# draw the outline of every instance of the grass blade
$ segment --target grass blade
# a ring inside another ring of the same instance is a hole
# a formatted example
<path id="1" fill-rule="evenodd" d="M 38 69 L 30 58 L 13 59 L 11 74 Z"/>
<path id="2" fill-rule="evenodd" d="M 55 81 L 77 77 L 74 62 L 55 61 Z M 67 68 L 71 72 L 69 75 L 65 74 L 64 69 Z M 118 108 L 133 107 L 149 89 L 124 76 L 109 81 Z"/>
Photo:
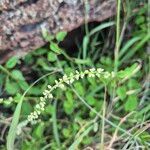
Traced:
<path id="1" fill-rule="evenodd" d="M 56 113 L 57 102 L 55 99 L 53 107 L 52 119 L 53 121 L 53 131 L 56 142 L 58 147 L 60 148 L 61 146 L 58 132 L 57 122 Z"/>
<path id="2" fill-rule="evenodd" d="M 120 60 L 120 65 L 124 62 L 129 59 L 139 50 L 140 50 L 141 47 L 150 40 L 150 34 L 148 34 L 136 45 L 138 46 L 136 46 L 129 51 L 123 58 L 124 59 Z"/>
<path id="3" fill-rule="evenodd" d="M 126 50 L 130 50 L 129 49 L 133 44 L 141 39 L 140 37 L 136 37 L 134 38 L 133 38 L 127 42 L 124 46 L 120 51 L 119 56 L 119 58 L 123 57 L 123 55 L 127 52 L 129 52 Z"/>
<path id="4" fill-rule="evenodd" d="M 74 141 L 74 143 L 67 149 L 70 150 L 75 150 L 81 142 L 83 138 L 87 135 L 88 135 L 89 132 L 93 129 L 93 125 L 91 126 L 84 131 L 78 138 L 78 139 Z"/>
<path id="5" fill-rule="evenodd" d="M 11 125 L 8 133 L 7 142 L 7 150 L 14 150 L 14 145 L 16 133 L 17 127 L 19 121 L 20 111 L 21 113 L 21 108 L 23 100 L 21 100 L 18 104 L 15 111 Z"/>
<path id="6" fill-rule="evenodd" d="M 98 26 L 92 30 L 91 31 L 89 34 L 91 36 L 96 33 L 103 29 L 114 25 L 116 23 L 112 22 L 106 22 L 108 23 L 104 23 Z"/>
<path id="7" fill-rule="evenodd" d="M 44 78 L 48 76 L 57 72 L 59 71 L 54 71 L 52 72 L 47 74 L 43 76 L 37 80 L 32 84 L 31 85 L 24 93 L 21 98 L 19 103 L 18 103 L 13 116 L 12 123 L 11 123 L 7 138 L 7 142 L 6 144 L 7 150 L 14 150 L 14 144 L 16 136 L 17 126 L 19 122 L 19 119 L 22 105 L 23 101 L 24 98 L 28 91 L 37 83 Z"/>

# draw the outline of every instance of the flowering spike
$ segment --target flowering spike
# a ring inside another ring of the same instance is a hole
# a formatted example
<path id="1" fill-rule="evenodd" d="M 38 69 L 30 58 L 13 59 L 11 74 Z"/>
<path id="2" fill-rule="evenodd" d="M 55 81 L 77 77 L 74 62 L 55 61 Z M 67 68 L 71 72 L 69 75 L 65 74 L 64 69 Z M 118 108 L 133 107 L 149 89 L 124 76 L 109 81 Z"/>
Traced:
<path id="1" fill-rule="evenodd" d="M 57 88 L 65 89 L 65 83 L 68 84 L 72 84 L 75 80 L 79 80 L 81 77 L 81 79 L 85 77 L 93 77 L 91 78 L 98 77 L 98 78 L 102 77 L 106 79 L 109 78 L 113 78 L 115 77 L 115 73 L 114 72 L 108 73 L 110 72 L 104 72 L 104 69 L 100 68 L 94 69 L 96 68 L 92 68 L 88 70 L 83 71 L 85 72 L 80 72 L 76 70 L 74 75 L 72 72 L 68 77 L 66 74 L 61 78 L 57 80 L 55 80 L 55 84 L 53 86 L 49 85 L 48 85 L 46 90 L 44 90 L 43 95 L 43 97 L 40 97 L 40 101 L 36 106 L 34 112 L 31 113 L 28 117 L 28 121 L 31 122 L 35 121 L 41 113 L 45 108 L 47 98 L 48 99 L 52 99 L 53 97 L 52 93 L 51 92 Z"/>

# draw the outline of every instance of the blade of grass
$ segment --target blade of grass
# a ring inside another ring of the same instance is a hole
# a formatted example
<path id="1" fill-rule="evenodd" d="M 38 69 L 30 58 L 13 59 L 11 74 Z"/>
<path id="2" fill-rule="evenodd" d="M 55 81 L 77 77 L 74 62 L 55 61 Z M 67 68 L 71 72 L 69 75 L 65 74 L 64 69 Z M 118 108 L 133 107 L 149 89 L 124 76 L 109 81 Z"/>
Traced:
<path id="1" fill-rule="evenodd" d="M 135 37 L 133 38 L 126 43 L 123 48 L 122 47 L 119 54 L 119 58 L 123 57 L 126 52 L 127 54 L 129 49 L 133 44 L 141 39 L 140 37 Z"/>
<path id="2" fill-rule="evenodd" d="M 52 115 L 53 127 L 53 132 L 58 148 L 62 147 L 61 146 L 61 145 L 58 132 L 57 122 L 56 113 L 57 102 L 55 99 L 53 107 L 54 108 L 53 111 Z"/>
<path id="3" fill-rule="evenodd" d="M 114 66 L 115 64 L 114 68 L 115 72 L 117 72 L 119 63 L 119 55 L 120 41 L 120 16 L 121 4 L 121 0 L 117 0 L 117 13 L 116 28 L 116 39 L 115 54 L 115 62 Z"/>
<path id="4" fill-rule="evenodd" d="M 31 85 L 24 93 L 21 98 L 18 104 L 17 105 L 16 109 L 15 110 L 11 124 L 9 130 L 6 143 L 7 150 L 14 150 L 14 144 L 16 136 L 17 126 L 19 122 L 19 119 L 21 111 L 22 104 L 25 96 L 30 89 L 37 83 L 44 78 L 48 76 L 57 72 L 59 71 L 55 71 L 50 73 L 49 73 L 43 76 L 37 80 L 32 84 Z"/>
<path id="5" fill-rule="evenodd" d="M 90 40 L 90 36 L 91 36 L 103 29 L 104 29 L 113 25 L 114 25 L 114 22 L 106 22 L 108 23 L 104 23 L 98 26 L 92 30 L 91 29 L 90 34 L 87 30 L 86 32 L 88 32 L 85 34 L 88 34 L 84 37 L 83 42 L 83 59 L 85 59 L 87 55 L 88 44 Z"/>
<path id="6" fill-rule="evenodd" d="M 105 123 L 106 109 L 106 103 L 107 91 L 107 87 L 105 86 L 104 98 L 103 107 L 102 118 L 103 116 L 102 121 L 102 125 L 101 138 L 101 149 L 105 149 L 104 146 L 104 141 L 105 137 L 104 139 L 105 135 Z"/>
<path id="7" fill-rule="evenodd" d="M 92 30 L 90 31 L 89 35 L 91 36 L 100 31 L 101 31 L 101 30 L 114 25 L 115 24 L 112 20 L 112 22 L 107 22 L 102 24 L 98 26 Z"/>
<path id="8" fill-rule="evenodd" d="M 93 129 L 93 125 L 89 127 L 78 137 L 78 139 L 74 141 L 72 145 L 67 149 L 69 150 L 75 150 L 82 141 L 83 138 L 87 135 L 88 135 L 89 132 Z"/>
<path id="9" fill-rule="evenodd" d="M 129 51 L 123 58 L 124 59 L 120 60 L 120 64 L 118 65 L 120 65 L 124 62 L 128 60 L 139 50 L 140 50 L 141 47 L 150 40 L 150 34 L 148 34 L 136 45 L 138 46 L 136 46 Z"/>

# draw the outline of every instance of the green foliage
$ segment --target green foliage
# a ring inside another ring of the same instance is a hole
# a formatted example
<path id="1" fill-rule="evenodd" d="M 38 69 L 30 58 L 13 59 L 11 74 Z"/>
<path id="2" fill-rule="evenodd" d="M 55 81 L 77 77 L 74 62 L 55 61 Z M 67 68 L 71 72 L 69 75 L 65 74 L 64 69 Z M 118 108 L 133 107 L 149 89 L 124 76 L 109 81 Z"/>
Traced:
<path id="1" fill-rule="evenodd" d="M 126 94 L 127 91 L 126 86 L 120 86 L 119 88 L 118 86 L 116 93 L 117 91 L 117 94 L 121 100 L 124 100 L 125 99 L 127 95 Z"/>
<path id="2" fill-rule="evenodd" d="M 16 66 L 17 62 L 18 62 L 18 58 L 15 56 L 13 57 L 12 57 L 7 61 L 6 66 L 6 67 L 10 69 Z"/>
<path id="3" fill-rule="evenodd" d="M 60 47 L 58 46 L 59 45 L 53 42 L 51 42 L 50 47 L 51 50 L 57 54 L 61 54 L 61 50 L 62 51 Z"/>
<path id="4" fill-rule="evenodd" d="M 128 111 L 132 111 L 136 109 L 138 105 L 138 99 L 136 95 L 131 95 L 129 96 L 128 97 L 128 98 L 125 104 L 125 110 Z"/>
<path id="5" fill-rule="evenodd" d="M 65 38 L 67 34 L 67 32 L 58 32 L 56 35 L 56 40 L 59 42 L 63 41 Z"/>
<path id="6" fill-rule="evenodd" d="M 49 34 L 45 29 L 42 30 L 43 38 L 49 42 L 49 47 L 40 48 L 26 56 L 21 61 L 16 57 L 10 58 L 5 65 L 0 66 L 0 87 L 1 121 L 0 125 L 2 128 L 8 125 L 12 112 L 14 112 L 13 119 L 9 131 L 7 139 L 7 150 L 17 149 L 28 150 L 49 149 L 81 149 L 94 144 L 101 145 L 103 128 L 102 120 L 104 119 L 104 141 L 104 145 L 108 145 L 108 142 L 112 140 L 110 138 L 117 132 L 117 137 L 121 137 L 118 144 L 119 149 L 127 147 L 133 149 L 134 142 L 148 149 L 150 135 L 147 128 L 147 123 L 150 117 L 149 94 L 149 77 L 150 59 L 146 49 L 147 44 L 150 38 L 147 34 L 147 26 L 146 17 L 147 7 L 138 8 L 132 16 L 126 16 L 125 20 L 127 25 L 132 21 L 134 23 L 134 27 L 130 32 L 124 33 L 126 38 L 122 37 L 118 57 L 118 71 L 114 80 L 102 78 L 84 78 L 75 82 L 72 86 L 67 85 L 64 90 L 53 90 L 54 97 L 52 101 L 47 100 L 45 109 L 40 115 L 40 117 L 36 124 L 23 124 L 27 117 L 33 110 L 36 104 L 38 104 L 41 96 L 48 85 L 54 85 L 56 80 L 66 74 L 75 73 L 77 69 L 80 72 L 93 67 L 97 68 L 100 67 L 109 72 L 114 71 L 114 44 L 111 40 L 107 33 L 113 33 L 114 22 L 110 22 L 102 23 L 96 27 L 91 29 L 83 38 L 83 44 L 78 44 L 79 49 L 71 55 L 61 48 L 60 43 L 66 38 L 67 32 L 60 32 L 54 36 Z M 133 60 L 143 60 L 143 65 Z M 0 149 L 5 149 L 6 145 L 1 145 Z M 130 4 L 127 10 L 133 7 L 133 6 Z M 126 138 L 127 142 L 121 140 Z M 134 2 L 127 1 L 131 4 Z M 105 118 L 101 117 L 103 114 Z M 48 73 L 50 75 L 44 75 Z M 124 119 L 127 114 L 128 116 Z M 21 129 L 19 134 L 19 129 Z"/>
<path id="7" fill-rule="evenodd" d="M 55 53 L 51 52 L 49 52 L 47 56 L 47 59 L 51 62 L 55 62 L 57 59 L 57 55 Z"/>

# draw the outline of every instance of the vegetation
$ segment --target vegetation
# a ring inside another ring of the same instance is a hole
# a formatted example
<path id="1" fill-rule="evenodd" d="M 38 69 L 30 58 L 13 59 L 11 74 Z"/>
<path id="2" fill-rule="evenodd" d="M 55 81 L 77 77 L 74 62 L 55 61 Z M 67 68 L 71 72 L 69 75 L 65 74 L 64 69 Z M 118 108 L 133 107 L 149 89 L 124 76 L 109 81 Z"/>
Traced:
<path id="1" fill-rule="evenodd" d="M 78 41 L 76 43 L 77 49 L 74 45 L 74 50 L 70 49 L 69 51 L 65 50 L 61 45 L 62 41 L 66 38 L 67 32 L 60 32 L 54 36 L 48 35 L 45 29 L 42 31 L 44 39 L 49 42 L 48 46 L 42 47 L 27 55 L 22 60 L 15 56 L 9 59 L 4 65 L 0 65 L 0 90 L 1 94 L 0 103 L 1 112 L 0 119 L 0 126 L 1 130 L 0 139 L 0 150 L 12 150 L 16 149 L 23 150 L 46 150 L 50 149 L 55 150 L 70 150 L 94 148 L 104 150 L 114 149 L 119 150 L 121 149 L 126 150 L 150 149 L 150 88 L 150 49 L 149 45 L 150 39 L 150 24 L 148 15 L 148 4 L 144 1 L 140 2 L 127 0 L 122 2 L 118 0 L 116 21 L 108 20 L 96 26 L 95 25 L 89 26 L 87 23 L 84 28 L 85 32 L 82 43 Z"/>

